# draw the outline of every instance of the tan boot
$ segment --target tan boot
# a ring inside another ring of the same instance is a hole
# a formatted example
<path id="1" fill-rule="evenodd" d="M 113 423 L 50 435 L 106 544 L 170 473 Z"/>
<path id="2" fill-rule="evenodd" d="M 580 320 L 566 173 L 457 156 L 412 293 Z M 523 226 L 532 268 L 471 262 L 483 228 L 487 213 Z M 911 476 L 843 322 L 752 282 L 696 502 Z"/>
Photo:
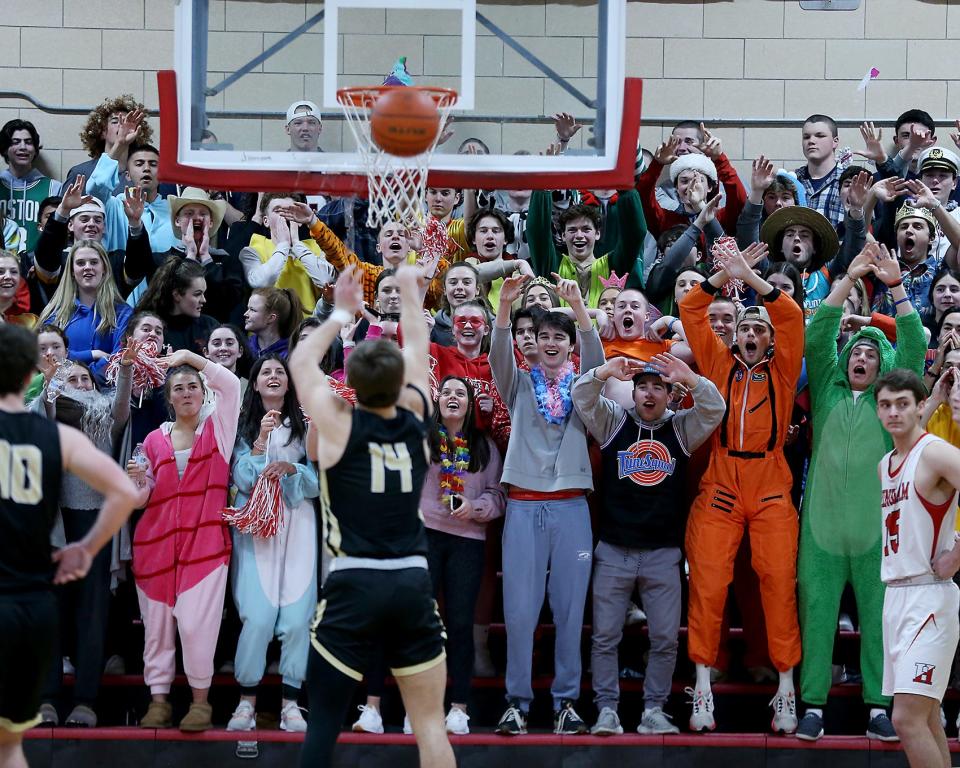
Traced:
<path id="1" fill-rule="evenodd" d="M 151 701 L 146 713 L 140 722 L 140 727 L 158 729 L 172 727 L 172 706 L 169 702 L 163 701 Z"/>
<path id="2" fill-rule="evenodd" d="M 199 703 L 195 702 L 191 704 L 187 714 L 180 722 L 178 727 L 181 731 L 188 732 L 200 732 L 208 730 L 212 728 L 212 706 L 208 703 Z"/>

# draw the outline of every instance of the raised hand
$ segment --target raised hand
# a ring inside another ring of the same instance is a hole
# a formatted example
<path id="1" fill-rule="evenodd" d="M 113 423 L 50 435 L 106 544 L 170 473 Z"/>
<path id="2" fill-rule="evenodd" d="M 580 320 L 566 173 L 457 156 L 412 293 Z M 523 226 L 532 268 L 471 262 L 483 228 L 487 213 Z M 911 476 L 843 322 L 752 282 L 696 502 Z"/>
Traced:
<path id="1" fill-rule="evenodd" d="M 197 243 L 194 237 L 193 227 L 192 222 L 183 227 L 181 241 L 185 251 L 185 258 L 199 261 L 199 255 Z"/>
<path id="2" fill-rule="evenodd" d="M 865 121 L 860 125 L 860 132 L 865 144 L 865 151 L 854 150 L 853 154 L 867 159 L 878 165 L 884 162 L 887 156 L 882 144 L 882 128 L 876 129 L 873 122 Z"/>
<path id="3" fill-rule="evenodd" d="M 316 215 L 306 203 L 296 202 L 291 205 L 279 207 L 275 210 L 281 216 L 300 225 L 312 225 Z"/>
<path id="4" fill-rule="evenodd" d="M 211 258 L 209 253 L 210 241 L 210 229 L 213 223 L 207 218 L 204 222 L 202 234 L 198 247 L 197 252 L 198 259 L 203 262 Z"/>
<path id="5" fill-rule="evenodd" d="M 347 269 L 341 272 L 334 287 L 333 295 L 335 310 L 343 309 L 353 316 L 360 312 L 363 306 L 362 272 L 357 265 L 352 265 Z M 399 281 L 399 270 L 397 276 Z"/>
<path id="6" fill-rule="evenodd" d="M 772 184 L 776 177 L 776 172 L 773 163 L 768 160 L 762 155 L 752 162 L 751 181 L 751 193 L 756 192 L 758 197 L 762 197 L 762 193 Z"/>
<path id="7" fill-rule="evenodd" d="M 720 139 L 709 131 L 702 122 L 700 125 L 700 130 L 704 139 L 699 145 L 700 150 L 708 157 L 715 160 L 722 154 L 722 144 Z"/>
<path id="8" fill-rule="evenodd" d="M 930 189 L 919 179 L 912 179 L 905 182 L 906 188 L 915 199 L 915 204 L 918 206 L 932 209 L 938 207 L 939 202 Z"/>
<path id="9" fill-rule="evenodd" d="M 914 157 L 927 148 L 935 144 L 936 138 L 930 130 L 918 123 L 913 123 L 906 149 L 911 158 Z"/>
<path id="10" fill-rule="evenodd" d="M 848 277 L 855 280 L 859 279 L 870 273 L 876 273 L 876 261 L 879 251 L 875 242 L 866 244 L 859 254 L 852 260 L 847 270 Z"/>
<path id="11" fill-rule="evenodd" d="M 270 238 L 275 247 L 288 246 L 291 244 L 291 229 L 290 225 L 298 226 L 295 222 L 280 215 L 275 211 L 269 214 L 268 219 L 268 223 L 270 231 Z"/>
<path id="12" fill-rule="evenodd" d="M 137 340 L 131 337 L 122 351 L 122 354 L 120 360 L 121 365 L 132 365 L 136 360 L 140 350 L 143 346 L 145 340 Z"/>
<path id="13" fill-rule="evenodd" d="M 521 274 L 514 274 L 504 279 L 500 289 L 499 300 L 500 304 L 506 303 L 511 304 L 520 298 L 525 285 L 530 279 L 529 275 Z"/>
<path id="14" fill-rule="evenodd" d="M 908 191 L 906 184 L 906 180 L 900 177 L 891 177 L 877 181 L 871 188 L 875 197 L 884 202 L 891 202 Z"/>
<path id="15" fill-rule="evenodd" d="M 670 164 L 676 160 L 678 156 L 676 152 L 680 144 L 680 140 L 677 136 L 671 135 L 665 142 L 658 146 L 654 153 L 654 160 L 660 164 L 665 166 Z"/>
<path id="16" fill-rule="evenodd" d="M 648 361 L 659 370 L 664 381 L 670 384 L 680 384 L 692 389 L 696 384 L 699 377 L 681 359 L 670 353 L 664 352 L 654 356 Z"/>
<path id="17" fill-rule="evenodd" d="M 642 371 L 645 366 L 643 362 L 625 357 L 619 356 L 610 359 L 596 370 L 596 377 L 601 380 L 612 378 L 624 381 L 631 381 L 634 375 Z"/>
<path id="18" fill-rule="evenodd" d="M 563 152 L 563 145 L 559 142 L 553 142 L 548 144 L 545 150 L 539 153 L 542 156 L 560 156 Z"/>
<path id="19" fill-rule="evenodd" d="M 686 201 L 696 210 L 700 210 L 705 203 L 704 202 L 707 192 L 707 184 L 706 179 L 702 173 L 695 173 L 695 177 L 693 182 L 687 189 Z"/>
<path id="20" fill-rule="evenodd" d="M 117 140 L 118 144 L 125 146 L 132 144 L 136 139 L 140 131 L 142 124 L 146 117 L 146 113 L 142 110 L 138 108 L 124 115 L 121 121 L 118 129 Z"/>
<path id="21" fill-rule="evenodd" d="M 867 194 L 872 184 L 872 177 L 870 173 L 862 171 L 854 178 L 849 189 L 848 196 L 848 201 L 851 207 L 857 209 L 862 209 L 866 201 Z"/>
<path id="22" fill-rule="evenodd" d="M 582 127 L 570 113 L 560 112 L 552 116 L 556 130 L 558 139 L 564 143 L 570 140 Z"/>
<path id="23" fill-rule="evenodd" d="M 562 278 L 559 274 L 555 272 L 551 274 L 556 284 L 558 297 L 572 307 L 579 303 L 583 302 L 581 291 L 578 282 L 575 280 Z"/>
<path id="24" fill-rule="evenodd" d="M 877 244 L 878 252 L 875 258 L 875 273 L 884 284 L 889 286 L 902 280 L 902 276 L 900 264 L 897 260 L 890 252 L 886 246 L 882 244 Z"/>
<path id="25" fill-rule="evenodd" d="M 696 221 L 697 224 L 702 230 L 704 226 L 715 219 L 721 199 L 721 195 L 719 192 L 708 200 L 701 209 Z"/>
<path id="26" fill-rule="evenodd" d="M 769 249 L 766 243 L 762 242 L 756 242 L 750 244 L 747 248 L 740 252 L 743 259 L 751 270 L 764 259 L 768 256 Z"/>
<path id="27" fill-rule="evenodd" d="M 843 317 L 841 323 L 841 331 L 849 333 L 854 333 L 870 325 L 872 319 L 868 316 L 851 314 Z"/>
<path id="28" fill-rule="evenodd" d="M 88 203 L 93 202 L 93 196 L 85 194 L 86 177 L 80 174 L 72 184 L 62 190 L 62 197 L 59 209 L 65 216 L 69 216 L 69 212 L 74 209 Z"/>
<path id="29" fill-rule="evenodd" d="M 956 132 L 951 132 L 950 136 L 957 148 L 960 149 L 960 120 L 956 120 L 955 123 L 957 130 Z"/>
<path id="30" fill-rule="evenodd" d="M 44 375 L 45 384 L 49 383 L 56 372 L 59 361 L 53 354 L 48 352 L 42 356 L 38 362 L 38 369 Z"/>
<path id="31" fill-rule="evenodd" d="M 136 229 L 140 226 L 145 207 L 142 189 L 137 186 L 125 188 L 124 193 L 123 204 L 124 212 L 128 221 L 128 225 L 130 229 Z"/>

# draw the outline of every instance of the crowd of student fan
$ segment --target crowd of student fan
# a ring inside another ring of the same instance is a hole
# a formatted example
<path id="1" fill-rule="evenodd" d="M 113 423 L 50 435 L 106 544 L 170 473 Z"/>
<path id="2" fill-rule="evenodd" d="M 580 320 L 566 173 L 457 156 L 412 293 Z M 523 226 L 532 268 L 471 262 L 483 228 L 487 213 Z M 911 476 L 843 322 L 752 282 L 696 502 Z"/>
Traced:
<path id="1" fill-rule="evenodd" d="M 177 634 L 194 702 L 178 726 L 187 732 L 211 728 L 210 686 L 221 623 L 228 583 L 240 626 L 233 666 L 242 697 L 226 728 L 251 730 L 270 641 L 281 639 L 282 729 L 305 731 L 300 704 L 319 580 L 336 545 L 318 548 L 323 484 L 306 453 L 307 428 L 285 364 L 287 353 L 331 315 L 335 275 L 352 266 L 361 269 L 366 309 L 345 326 L 321 366 L 344 399 L 352 397 L 343 362 L 363 339 L 402 340 L 395 268 L 413 250 L 428 277 L 423 316 L 432 329 L 433 460 L 420 504 L 430 543 L 429 571 L 444 608 L 450 676 L 448 731 L 467 733 L 472 674 L 493 674 L 485 642 L 500 567 L 507 637 L 506 710 L 496 730 L 524 734 L 530 702 L 534 634 L 546 593 L 556 625 L 553 701 L 558 734 L 589 729 L 574 708 L 581 686 L 580 633 L 592 578 L 592 673 L 597 735 L 620 733 L 617 650 L 636 589 L 650 628 L 640 733 L 677 733 L 665 709 L 676 667 L 684 559 L 689 565 L 688 649 L 696 668 L 690 729 L 715 728 L 711 682 L 726 670 L 725 606 L 732 581 L 746 624 L 750 673 L 777 681 L 772 728 L 819 739 L 831 681 L 833 644 L 842 593 L 851 584 L 859 620 L 863 693 L 870 736 L 896 740 L 882 693 L 879 459 L 891 445 L 875 414 L 873 382 L 898 366 L 925 375 L 928 429 L 960 446 L 960 431 L 945 404 L 960 365 L 960 212 L 955 201 L 960 160 L 921 109 L 902 114 L 888 148 L 872 123 L 861 126 L 866 165 L 839 158 L 836 124 L 825 115 L 811 115 L 799 133 L 806 165 L 791 173 L 757 157 L 747 191 L 716 138 L 702 124 L 683 123 L 639 164 L 635 189 L 544 192 L 428 189 L 427 230 L 446 232 L 439 248 L 397 222 L 369 231 L 363 200 L 308 200 L 297 194 L 243 195 L 161 185 L 144 107 L 127 96 L 107 100 L 91 114 L 80 137 L 92 157 L 59 184 L 36 171 L 41 139 L 32 123 L 12 119 L 0 131 L 4 252 L 0 256 L 0 312 L 5 321 L 35 327 L 44 365 L 27 400 L 51 418 L 78 426 L 123 465 L 140 486 L 142 514 L 98 557 L 87 579 L 58 593 L 76 637 L 63 645 L 76 676 L 67 724 L 91 727 L 106 655 L 108 619 L 133 581 L 145 631 L 144 674 L 152 699 L 141 725 L 170 728 Z M 62 485 L 60 542 L 82 537 L 100 507 L 97 493 L 72 477 Z M 317 150 L 321 125 L 315 104 L 298 101 L 286 114 L 292 150 Z M 367 703 L 353 729 L 381 733 L 382 661 L 370 660 Z M 43 721 L 58 723 L 64 661 L 50 671 Z M 569 115 L 555 116 L 560 152 L 579 127 Z M 798 723 L 794 675 L 796 666 L 805 713 Z M 467 140 L 462 151 L 484 152 L 482 141 Z"/>

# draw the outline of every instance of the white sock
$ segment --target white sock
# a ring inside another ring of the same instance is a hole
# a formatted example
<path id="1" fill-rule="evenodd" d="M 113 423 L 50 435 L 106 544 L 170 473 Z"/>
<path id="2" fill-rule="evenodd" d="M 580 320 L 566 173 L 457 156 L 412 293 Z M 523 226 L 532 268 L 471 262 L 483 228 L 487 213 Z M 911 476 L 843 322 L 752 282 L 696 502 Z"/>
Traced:
<path id="1" fill-rule="evenodd" d="M 821 718 L 823 717 L 823 710 L 820 708 L 814 708 L 810 707 L 806 709 L 805 714 L 814 714 Z M 872 719 L 872 714 L 871 717 Z"/>
<path id="2" fill-rule="evenodd" d="M 710 675 L 710 667 L 706 665 L 696 664 L 696 690 L 708 692 L 711 690 Z"/>
<path id="3" fill-rule="evenodd" d="M 869 719 L 871 720 L 875 717 L 886 713 L 886 710 L 882 708 L 871 708 L 869 714 Z"/>
<path id="4" fill-rule="evenodd" d="M 779 682 L 778 693 L 786 694 L 794 692 L 793 669 L 790 669 L 779 673 Z"/>

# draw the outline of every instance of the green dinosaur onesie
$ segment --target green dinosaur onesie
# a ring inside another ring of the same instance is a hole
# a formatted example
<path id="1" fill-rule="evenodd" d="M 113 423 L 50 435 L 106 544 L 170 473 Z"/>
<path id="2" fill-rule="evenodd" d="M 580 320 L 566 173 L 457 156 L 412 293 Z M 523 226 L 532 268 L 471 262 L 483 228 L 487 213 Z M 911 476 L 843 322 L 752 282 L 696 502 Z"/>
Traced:
<path id="1" fill-rule="evenodd" d="M 809 706 L 823 707 L 831 685 L 832 657 L 841 594 L 847 582 L 852 583 L 860 622 L 864 703 L 876 707 L 887 706 L 890 699 L 881 695 L 883 660 L 881 615 L 885 588 L 880 579 L 880 484 L 877 467 L 881 457 L 893 447 L 876 414 L 876 402 L 873 384 L 855 399 L 848 380 L 847 365 L 851 351 L 860 338 L 875 341 L 880 348 L 880 375 L 896 367 L 908 368 L 921 375 L 927 344 L 917 312 L 896 318 L 898 344 L 895 350 L 880 330 L 868 326 L 854 335 L 837 355 L 836 346 L 843 309 L 821 303 L 806 330 L 805 358 L 812 402 L 813 448 L 802 507 L 798 562 L 799 611 L 803 653 L 800 682 L 802 700 Z"/>

